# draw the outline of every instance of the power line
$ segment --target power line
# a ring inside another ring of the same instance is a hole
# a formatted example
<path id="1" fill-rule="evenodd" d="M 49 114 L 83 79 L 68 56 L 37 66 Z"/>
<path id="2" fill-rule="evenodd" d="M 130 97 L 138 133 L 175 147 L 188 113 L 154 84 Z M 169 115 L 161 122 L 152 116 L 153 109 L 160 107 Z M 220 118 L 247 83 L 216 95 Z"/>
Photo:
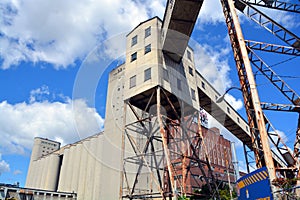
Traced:
<path id="1" fill-rule="evenodd" d="M 269 66 L 271 68 L 272 68 L 281 64 L 285 63 L 298 57 L 299 56 L 295 56 L 290 58 L 289 58 L 285 60 L 279 62 Z"/>

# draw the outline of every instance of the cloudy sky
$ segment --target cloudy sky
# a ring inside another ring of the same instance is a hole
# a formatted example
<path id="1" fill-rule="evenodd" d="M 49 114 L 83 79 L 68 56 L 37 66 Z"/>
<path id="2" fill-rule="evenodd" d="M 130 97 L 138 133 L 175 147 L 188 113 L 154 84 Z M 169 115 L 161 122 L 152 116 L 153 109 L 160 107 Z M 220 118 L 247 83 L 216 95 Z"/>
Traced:
<path id="1" fill-rule="evenodd" d="M 0 150 L 0 182 L 13 183 L 17 181 L 24 185 L 34 136 L 38 136 L 60 141 L 64 144 L 76 141 L 82 138 L 100 131 L 103 127 L 105 112 L 105 103 L 107 80 L 107 73 L 123 60 L 125 48 L 125 35 L 141 22 L 155 16 L 163 17 L 166 0 L 79 0 L 75 2 L 71 0 L 46 0 L 42 1 L 34 0 L 1 0 L 0 5 Z M 191 44 L 195 52 L 196 64 L 199 71 L 221 93 L 231 86 L 238 86 L 239 84 L 220 4 L 218 0 L 205 1 L 193 34 Z M 300 90 L 299 82 L 300 70 L 298 69 L 299 59 L 285 56 L 276 56 L 264 53 L 262 56 L 274 70 L 284 77 L 296 92 Z M 260 41 L 266 41 L 272 43 L 285 44 L 271 34 L 243 16 L 239 14 L 245 38 Z M 286 142 L 292 147 L 296 128 L 296 114 L 280 115 L 276 113 L 266 113 L 275 121 L 276 127 L 282 135 L 286 136 Z M 262 101 L 278 103 L 288 103 L 284 97 L 260 74 L 256 72 L 258 87 Z M 300 33 L 300 19 L 298 15 L 264 9 L 263 11 L 296 34 Z M 234 91 L 226 97 L 229 102 L 245 116 L 242 108 L 241 93 Z M 86 67 L 95 48 L 99 51 L 96 60 L 101 61 L 101 65 Z M 236 142 L 238 150 L 242 149 L 240 143 L 229 134 L 225 135 Z M 241 168 L 245 168 L 242 155 L 239 155 Z"/>

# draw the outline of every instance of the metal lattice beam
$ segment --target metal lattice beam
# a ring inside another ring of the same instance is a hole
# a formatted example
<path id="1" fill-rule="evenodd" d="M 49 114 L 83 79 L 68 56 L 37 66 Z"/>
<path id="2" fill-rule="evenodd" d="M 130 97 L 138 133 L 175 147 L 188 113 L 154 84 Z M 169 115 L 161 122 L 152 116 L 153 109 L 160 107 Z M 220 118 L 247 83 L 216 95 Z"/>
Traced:
<path id="1" fill-rule="evenodd" d="M 243 93 L 244 102 L 251 132 L 252 137 L 253 149 L 254 150 L 257 167 L 266 166 L 269 172 L 270 178 L 271 181 L 276 179 L 276 175 L 275 170 L 274 163 L 266 129 L 262 110 L 260 106 L 260 102 L 256 86 L 255 81 L 247 51 L 242 32 L 236 12 L 233 0 L 221 0 L 222 5 L 226 23 L 233 51 L 240 82 Z"/>
<path id="2" fill-rule="evenodd" d="M 268 16 L 253 6 L 246 2 L 240 0 L 236 0 L 235 3 L 235 7 L 252 20 L 270 32 L 289 45 L 295 48 L 299 51 L 300 49 L 300 38 L 290 31 L 285 28 Z"/>
<path id="3" fill-rule="evenodd" d="M 283 54 L 288 55 L 296 56 L 300 56 L 300 51 L 292 47 L 279 45 L 266 43 L 262 42 L 247 40 L 245 40 L 247 47 L 253 50 L 258 50 L 268 52 Z"/>
<path id="4" fill-rule="evenodd" d="M 281 104 L 269 103 L 261 102 L 261 106 L 263 110 L 281 111 L 292 112 L 300 112 L 300 106 L 287 104 Z"/>
<path id="5" fill-rule="evenodd" d="M 248 47 L 249 56 L 251 63 L 264 75 L 265 75 L 267 79 L 271 81 L 271 82 L 291 103 L 295 104 L 300 97 L 297 93 L 280 78 L 262 59 L 253 51 L 249 48 Z"/>
<path id="6" fill-rule="evenodd" d="M 295 166 L 293 165 L 297 162 L 296 161 L 294 158 L 293 154 L 288 147 L 284 142 L 280 135 L 279 135 L 277 131 L 264 114 L 265 124 L 266 122 L 266 127 L 268 134 L 269 139 L 273 144 L 276 148 L 277 150 L 283 158 L 288 165 L 289 166 Z"/>
<path id="7" fill-rule="evenodd" d="M 249 4 L 274 9 L 286 11 L 298 13 L 300 13 L 300 5 L 287 2 L 285 2 L 274 0 L 247 0 L 244 2 L 247 2 Z"/>

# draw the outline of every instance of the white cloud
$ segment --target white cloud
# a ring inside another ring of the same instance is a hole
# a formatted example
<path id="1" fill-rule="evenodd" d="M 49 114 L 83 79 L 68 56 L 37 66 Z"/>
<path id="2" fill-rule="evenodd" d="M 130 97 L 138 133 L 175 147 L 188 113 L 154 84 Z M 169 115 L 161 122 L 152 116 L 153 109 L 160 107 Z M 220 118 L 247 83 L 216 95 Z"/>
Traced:
<path id="1" fill-rule="evenodd" d="M 1 17 L 0 22 L 0 55 L 3 60 L 2 68 L 5 69 L 9 68 L 13 65 L 17 65 L 22 61 L 40 62 L 39 61 L 54 64 L 56 68 L 65 68 L 75 63 L 75 61 L 83 59 L 92 48 L 104 40 L 116 34 L 126 32 L 147 18 L 149 13 L 154 14 L 158 14 L 152 9 L 158 9 L 161 13 L 162 1 L 154 1 L 149 4 L 144 4 L 138 1 L 124 0 L 117 0 L 111 1 L 107 0 L 95 1 L 88 1 L 80 0 L 75 3 L 71 0 L 62 1 L 56 0 L 48 0 L 44 1 L 32 0 L 27 1 L 21 0 L 17 0 L 11 1 L 7 0 L 0 3 L 0 13 Z"/>
<path id="2" fill-rule="evenodd" d="M 231 81 L 229 77 L 230 65 L 229 67 L 228 61 L 227 59 L 230 51 L 229 47 L 222 48 L 218 50 L 215 49 L 211 46 L 205 44 L 201 45 L 202 44 L 196 44 L 194 48 L 195 62 L 196 67 L 199 72 L 215 87 L 215 89 L 221 93 L 222 93 L 226 90 L 225 89 L 231 86 Z"/>
<path id="3" fill-rule="evenodd" d="M 231 95 L 230 94 L 226 94 L 225 97 L 225 99 L 229 104 L 230 105 L 236 110 L 240 110 L 243 106 L 244 105 L 241 99 L 237 99 Z"/>
<path id="4" fill-rule="evenodd" d="M 8 163 L 6 161 L 2 160 L 2 156 L 0 152 L 0 175 L 5 172 L 9 172 L 10 171 L 10 167 Z"/>
<path id="5" fill-rule="evenodd" d="M 199 23 L 201 24 L 206 23 L 210 23 L 215 24 L 221 22 L 225 22 L 221 4 L 219 0 L 212 0 L 208 1 L 204 1 L 198 17 Z"/>
<path id="6" fill-rule="evenodd" d="M 22 173 L 22 171 L 20 170 L 16 170 L 12 173 L 15 175 L 23 174 Z"/>
<path id="7" fill-rule="evenodd" d="M 45 95 L 48 96 L 50 94 L 48 86 L 44 85 L 39 88 L 35 89 L 30 92 L 30 97 L 29 102 L 32 103 L 37 101 L 41 101 L 43 100 Z"/>
<path id="8" fill-rule="evenodd" d="M 29 103 L 10 104 L 6 101 L 0 102 L 0 133 L 2 137 L 0 141 L 0 152 L 23 154 L 26 149 L 31 149 L 32 147 L 34 137 L 45 137 L 51 139 L 58 139 L 64 144 L 73 142 L 98 132 L 102 129 L 104 121 L 94 108 L 88 107 L 85 101 L 81 99 L 71 100 L 65 102 L 50 102 L 46 101 Z"/>
<path id="9" fill-rule="evenodd" d="M 282 25 L 286 28 L 289 29 L 298 29 L 296 28 L 300 26 L 300 24 L 299 20 L 295 20 L 299 17 L 298 16 L 297 14 L 289 14 L 285 11 L 282 11 L 273 9 L 269 9 L 261 7 L 259 7 L 259 10 L 263 13 L 269 17 L 273 20 Z"/>

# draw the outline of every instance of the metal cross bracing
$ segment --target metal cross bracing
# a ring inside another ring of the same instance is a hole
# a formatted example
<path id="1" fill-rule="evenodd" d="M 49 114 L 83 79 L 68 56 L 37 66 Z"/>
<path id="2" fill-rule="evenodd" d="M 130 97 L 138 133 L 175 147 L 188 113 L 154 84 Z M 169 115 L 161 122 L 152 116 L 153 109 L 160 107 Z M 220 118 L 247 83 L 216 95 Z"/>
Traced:
<path id="1" fill-rule="evenodd" d="M 217 188 L 211 171 L 208 157 L 204 154 L 202 160 L 198 155 L 198 149 L 205 149 L 202 143 L 201 130 L 192 130 L 190 120 L 197 116 L 197 110 L 189 108 L 187 112 L 180 110 L 186 106 L 183 102 L 170 100 L 163 90 L 159 86 L 153 90 L 151 95 L 142 95 L 150 101 L 141 109 L 141 104 L 130 100 L 125 102 L 125 106 L 129 107 L 137 121 L 125 125 L 124 130 L 127 140 L 123 142 L 122 149 L 126 152 L 125 143 L 130 144 L 132 155 L 123 154 L 124 160 L 120 195 L 124 198 L 134 199 L 139 198 L 156 198 L 171 199 L 179 193 L 186 194 L 185 183 L 192 167 L 198 167 L 210 189 Z M 255 163 L 258 168 L 267 166 L 271 183 L 276 179 L 276 168 L 282 174 L 289 172 L 294 175 L 295 156 L 293 156 L 264 114 L 261 105 L 256 87 L 256 83 L 249 60 L 254 57 L 252 49 L 291 55 L 299 55 L 300 45 L 299 37 L 289 31 L 252 5 L 263 4 L 261 1 L 221 0 L 226 23 L 242 90 L 246 112 L 250 129 L 252 145 L 248 149 L 244 144 L 247 166 L 250 162 L 249 150 L 254 153 Z M 179 53 L 172 55 L 175 62 L 180 62 L 182 53 L 186 46 L 202 4 L 203 0 L 177 0 L 168 2 L 169 14 L 165 14 L 163 29 L 169 30 L 167 27 L 174 26 L 178 32 L 183 34 Z M 254 42 L 245 42 L 235 9 L 236 7 L 251 19 L 291 46 L 290 47 Z M 258 67 L 281 92 L 294 103 L 298 101 L 296 93 L 291 89 L 269 69 L 265 65 L 260 58 L 251 59 L 253 65 Z M 298 7 L 273 1 L 263 1 L 265 7 L 298 12 Z M 168 53 L 168 47 L 175 44 L 170 35 L 162 32 L 163 40 L 162 44 L 164 53 Z M 186 15 L 173 4 L 183 5 L 183 11 L 189 6 L 194 10 Z M 299 140 L 300 130 L 298 125 L 297 137 L 294 155 L 299 155 Z M 129 176 L 127 166 L 133 165 L 137 167 L 133 177 Z M 269 140 L 273 143 L 284 160 L 271 150 Z M 178 169 L 172 161 L 179 159 L 182 167 Z M 168 113 L 161 112 L 161 108 L 168 104 Z M 147 179 L 148 188 L 138 188 Z M 154 106 L 155 113 L 149 112 L 149 107 Z M 186 32 L 185 26 L 189 26 L 187 34 Z M 142 111 L 135 111 L 137 106 Z M 182 20 L 187 16 L 189 20 Z"/>
<path id="2" fill-rule="evenodd" d="M 294 112 L 298 112 L 299 114 L 300 110 L 300 106 L 296 105 L 286 104 L 281 104 L 271 103 L 261 102 L 261 106 L 263 110 L 268 110 L 279 111 Z"/>
<path id="3" fill-rule="evenodd" d="M 256 105 L 259 101 L 254 78 L 247 53 L 247 52 L 239 22 L 236 14 L 234 6 L 233 1 L 229 0 L 221 0 L 222 5 L 226 23 L 228 30 L 229 36 L 231 43 L 241 85 L 241 88 L 243 92 L 244 102 L 247 116 L 251 132 L 253 148 L 254 153 L 257 167 L 267 166 L 270 174 L 271 179 L 275 179 L 275 169 L 269 144 L 263 115 L 260 105 Z"/>
<path id="4" fill-rule="evenodd" d="M 286 11 L 298 13 L 300 13 L 300 5 L 291 3 L 289 2 L 285 2 L 274 0 L 245 0 L 248 4 L 265 7 L 273 9 L 281 10 Z"/>
<path id="5" fill-rule="evenodd" d="M 291 103 L 295 104 L 300 97 L 286 82 L 282 80 L 280 76 L 275 73 L 274 70 L 271 69 L 255 52 L 249 48 L 248 47 L 249 57 L 249 58 L 252 64 L 280 91 Z"/>
<path id="6" fill-rule="evenodd" d="M 253 50 L 250 46 L 247 46 L 251 63 L 280 91 L 293 105 L 294 103 L 294 107 L 292 111 L 297 112 L 297 108 L 296 110 L 295 107 L 299 106 L 297 105 L 300 98 L 298 94 L 290 87 L 270 68 Z M 300 171 L 299 170 L 299 165 L 298 167 L 296 166 L 298 154 L 298 150 L 297 146 L 299 146 L 298 130 L 296 134 L 294 156 L 291 152 L 284 154 L 281 153 L 282 148 L 277 148 L 281 154 L 282 156 L 286 156 L 286 160 L 290 166 L 296 167 L 296 170 Z M 273 51 L 268 51 L 271 52 L 277 52 L 273 50 L 278 50 L 278 49 L 282 50 L 280 53 L 286 52 L 286 54 L 291 55 L 291 51 L 294 55 L 298 56 L 299 54 L 299 48 L 295 48 L 291 47 L 290 48 L 284 47 L 277 48 L 279 47 L 275 48 L 272 48 Z M 299 43 L 297 41 L 293 46 L 294 46 Z M 276 110 L 280 110 L 278 108 L 280 108 L 278 105 Z M 287 148 L 283 148 L 284 152 Z M 272 138 L 271 141 L 273 142 Z M 277 139 L 279 142 L 280 140 Z M 268 124 L 270 124 L 269 121 Z M 254 46 L 253 44 L 252 47 Z"/>
<path id="7" fill-rule="evenodd" d="M 211 192 L 217 191 L 217 187 L 207 154 L 205 153 L 205 146 L 202 141 L 202 130 L 199 115 L 199 111 L 192 108 L 181 100 L 178 100 L 175 105 L 174 100 L 170 100 L 172 95 L 158 86 L 150 91 L 149 95 L 143 95 L 147 102 L 142 109 L 133 99 L 125 101 L 124 112 L 128 115 L 134 116 L 135 120 L 131 120 L 128 124 L 125 116 L 124 120 L 125 124 L 124 128 L 123 149 L 123 171 L 121 175 L 121 187 L 120 194 L 123 199 L 145 199 L 150 198 L 171 199 L 177 196 L 190 195 L 195 195 L 192 191 L 187 189 L 187 180 L 192 180 L 200 186 L 204 183 L 199 179 L 194 179 L 193 172 L 200 174 Z M 128 114 L 127 109 L 131 111 Z M 216 192 L 217 197 L 219 192 Z"/>
<path id="8" fill-rule="evenodd" d="M 262 42 L 253 41 L 249 40 L 245 40 L 245 42 L 247 46 L 247 48 L 249 48 L 252 50 L 258 50 L 268 52 L 283 54 L 285 55 L 300 56 L 300 51 L 292 47 L 288 46 L 284 46 L 275 44 L 271 44 Z"/>
<path id="9" fill-rule="evenodd" d="M 235 7 L 252 20 L 270 32 L 289 45 L 293 47 L 299 51 L 300 49 L 300 38 L 296 35 L 281 25 L 265 14 L 258 9 L 248 3 L 248 2 L 240 0 L 236 0 L 235 3 Z"/>
<path id="10" fill-rule="evenodd" d="M 235 7 L 251 19 L 291 46 L 292 47 L 287 47 L 263 43 L 261 42 L 243 41 L 243 36 L 237 34 L 242 34 L 241 30 L 236 31 L 236 27 L 239 27 L 238 20 L 234 21 L 235 14 L 233 9 L 229 6 L 232 5 L 232 0 L 227 1 L 222 1 L 223 8 L 229 33 L 232 46 L 234 52 L 234 56 L 238 69 L 239 76 L 242 88 L 247 86 L 247 81 L 243 80 L 252 76 L 253 75 L 251 70 L 245 73 L 241 73 L 246 70 L 241 70 L 241 66 L 248 64 L 249 61 L 281 92 L 294 106 L 292 107 L 282 106 L 276 105 L 274 110 L 296 111 L 296 109 L 299 99 L 299 95 L 286 84 L 261 58 L 254 53 L 253 49 L 264 51 L 299 56 L 299 37 L 292 33 L 263 13 L 251 5 L 250 1 L 245 1 L 239 0 L 235 1 Z M 282 168 L 283 167 L 277 168 L 281 174 L 290 174 L 289 178 L 297 176 L 296 174 L 299 170 L 299 166 L 296 154 L 299 150 L 299 139 L 298 135 L 299 129 L 299 124 L 296 138 L 294 155 L 284 143 L 281 138 L 264 114 L 265 127 L 269 137 L 269 139 L 277 149 L 286 163 L 288 167 Z M 251 119 L 258 119 L 257 112 L 251 115 L 252 107 L 247 105 L 247 103 L 254 104 L 246 97 L 252 94 L 249 91 L 244 89 L 243 94 L 245 102 L 247 115 L 252 129 L 258 130 L 260 127 L 255 127 L 255 123 L 251 123 Z M 249 55 L 249 57 L 242 53 L 245 47 Z M 262 129 L 259 130 L 260 136 L 253 134 L 256 137 L 262 139 L 261 131 Z M 270 108 L 267 104 L 262 104 L 263 109 Z M 257 145 L 258 148 L 265 147 L 263 143 Z M 263 156 L 255 152 L 255 157 Z M 276 176 L 274 176 L 271 182 L 276 180 Z M 269 7 L 274 2 L 270 1 Z M 271 169 L 266 165 L 270 173 Z M 245 154 L 249 154 L 248 153 L 245 148 Z M 261 104 L 259 101 L 254 102 L 257 103 Z M 246 156 L 247 163 L 249 159 Z M 265 160 L 270 158 L 264 157 Z"/>

